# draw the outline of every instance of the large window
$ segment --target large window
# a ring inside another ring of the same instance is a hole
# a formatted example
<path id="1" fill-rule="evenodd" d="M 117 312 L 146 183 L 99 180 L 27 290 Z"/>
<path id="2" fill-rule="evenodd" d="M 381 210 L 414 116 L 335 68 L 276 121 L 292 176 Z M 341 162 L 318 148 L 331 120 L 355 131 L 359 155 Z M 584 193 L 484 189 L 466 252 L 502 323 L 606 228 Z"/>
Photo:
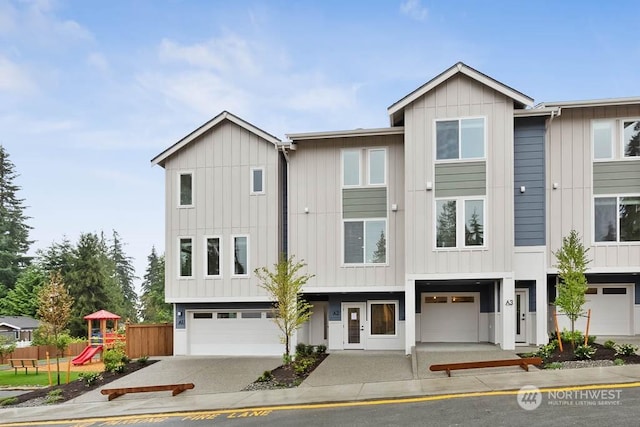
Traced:
<path id="1" fill-rule="evenodd" d="M 484 118 L 472 118 L 468 119 L 460 119 L 436 121 L 436 160 L 476 159 L 485 157 L 485 126 Z"/>
<path id="2" fill-rule="evenodd" d="M 179 238 L 179 276 L 183 278 L 189 278 L 193 276 L 193 242 L 192 238 Z"/>
<path id="3" fill-rule="evenodd" d="M 635 242 L 640 241 L 640 196 L 637 195 L 633 196 L 594 197 L 594 242 Z"/>
<path id="4" fill-rule="evenodd" d="M 640 119 L 633 120 L 625 120 L 622 122 L 623 130 L 623 143 L 624 157 L 640 157 Z"/>
<path id="5" fill-rule="evenodd" d="M 485 244 L 485 224 L 484 199 L 441 199 L 436 201 L 436 248 L 471 247 L 483 247 Z"/>
<path id="6" fill-rule="evenodd" d="M 249 276 L 249 267 L 248 236 L 232 236 L 233 258 L 233 268 L 232 266 L 233 275 L 238 276 Z"/>
<path id="7" fill-rule="evenodd" d="M 264 185 L 264 168 L 251 168 L 251 194 L 265 194 Z"/>
<path id="8" fill-rule="evenodd" d="M 205 237 L 205 251 L 206 257 L 205 264 L 206 268 L 205 275 L 211 277 L 217 277 L 221 276 L 221 250 L 220 243 L 221 241 L 219 237 Z"/>
<path id="9" fill-rule="evenodd" d="M 386 177 L 387 171 L 386 158 L 387 148 L 373 148 L 369 149 L 364 149 L 342 150 L 342 183 L 343 187 L 373 186 L 381 186 L 386 185 Z M 363 180 L 363 176 L 367 177 Z"/>
<path id="10" fill-rule="evenodd" d="M 372 302 L 370 305 L 371 335 L 396 335 L 396 324 L 397 302 Z"/>
<path id="11" fill-rule="evenodd" d="M 374 220 L 349 220 L 344 222 L 344 264 L 375 264 L 386 263 L 386 219 L 376 219 Z"/>
<path id="12" fill-rule="evenodd" d="M 190 173 L 179 173 L 179 206 L 184 207 L 188 207 L 193 205 L 193 174 L 189 172 Z"/>

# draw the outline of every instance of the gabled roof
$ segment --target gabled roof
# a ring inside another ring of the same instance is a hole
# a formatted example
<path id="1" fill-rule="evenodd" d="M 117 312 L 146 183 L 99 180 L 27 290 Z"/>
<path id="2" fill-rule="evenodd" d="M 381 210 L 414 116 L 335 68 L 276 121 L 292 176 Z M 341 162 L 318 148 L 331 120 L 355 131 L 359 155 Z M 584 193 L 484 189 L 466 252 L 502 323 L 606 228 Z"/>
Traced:
<path id="1" fill-rule="evenodd" d="M 533 99 L 514 89 L 476 70 L 461 62 L 458 63 L 446 70 L 406 96 L 390 106 L 388 109 L 392 126 L 400 121 L 399 119 L 403 112 L 404 108 L 436 87 L 457 74 L 463 74 L 499 92 L 512 99 L 522 107 L 527 106 L 531 107 L 533 104 Z"/>
<path id="2" fill-rule="evenodd" d="M 152 159 L 151 161 L 152 165 L 159 165 L 164 167 L 165 162 L 168 158 L 205 133 L 219 124 L 225 121 L 229 121 L 266 140 L 272 143 L 276 146 L 282 143 L 278 138 L 262 130 L 227 111 L 223 111 L 218 115 L 201 126 Z"/>
<path id="3" fill-rule="evenodd" d="M 30 317 L 26 316 L 0 316 L 0 326 L 5 326 L 15 330 L 26 330 L 35 329 L 39 327 L 40 323 L 39 321 Z"/>
<path id="4" fill-rule="evenodd" d="M 109 320 L 113 320 L 120 319 L 122 318 L 118 315 L 114 314 L 105 310 L 100 310 L 100 311 L 84 316 L 85 321 L 86 320 L 102 320 L 104 319 Z"/>

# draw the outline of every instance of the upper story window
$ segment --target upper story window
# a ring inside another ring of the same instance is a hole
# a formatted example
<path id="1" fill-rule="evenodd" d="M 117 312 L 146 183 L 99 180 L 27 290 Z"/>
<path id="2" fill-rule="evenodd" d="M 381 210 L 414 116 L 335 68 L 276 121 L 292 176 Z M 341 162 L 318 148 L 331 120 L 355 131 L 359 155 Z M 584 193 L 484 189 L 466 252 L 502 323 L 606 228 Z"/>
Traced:
<path id="1" fill-rule="evenodd" d="M 232 270 L 234 276 L 249 276 L 249 247 L 248 236 L 232 236 L 233 260 Z"/>
<path id="2" fill-rule="evenodd" d="M 342 151 L 342 183 L 343 187 L 373 186 L 382 186 L 386 185 L 387 168 L 386 156 L 387 158 L 387 152 L 386 148 L 372 148 L 370 149 L 350 149 Z"/>
<path id="3" fill-rule="evenodd" d="M 633 196 L 594 197 L 594 242 L 640 242 L 640 195 L 631 195 Z"/>
<path id="4" fill-rule="evenodd" d="M 436 160 L 449 160 L 470 159 L 485 158 L 485 118 L 469 118 L 467 119 L 441 120 L 436 121 Z"/>
<path id="5" fill-rule="evenodd" d="M 636 159 L 640 158 L 640 118 L 596 120 L 592 120 L 592 145 L 593 160 Z"/>
<path id="6" fill-rule="evenodd" d="M 179 207 L 189 207 L 193 206 L 193 173 L 189 172 L 183 172 L 179 174 Z"/>
<path id="7" fill-rule="evenodd" d="M 344 264 L 382 264 L 386 263 L 386 219 L 373 219 L 369 220 L 344 220 Z"/>
<path id="8" fill-rule="evenodd" d="M 484 209 L 485 203 L 484 199 L 479 199 L 470 198 L 466 199 L 444 199 L 436 200 L 436 248 L 451 248 L 462 247 L 466 248 L 481 247 L 485 246 L 485 213 Z"/>
<path id="9" fill-rule="evenodd" d="M 594 121 L 592 125 L 593 139 L 593 153 L 594 159 L 611 159 L 613 156 L 613 126 L 611 121 Z"/>
<path id="10" fill-rule="evenodd" d="M 640 119 L 636 119 L 632 120 L 622 120 L 623 132 L 623 153 L 624 157 L 640 157 Z"/>
<path id="11" fill-rule="evenodd" d="M 251 168 L 251 194 L 265 194 L 264 181 L 264 168 Z"/>
<path id="12" fill-rule="evenodd" d="M 205 237 L 205 257 L 206 255 L 205 264 L 205 276 L 212 277 L 221 277 L 221 241 L 220 237 Z"/>
<path id="13" fill-rule="evenodd" d="M 179 278 L 189 278 L 193 277 L 193 239 L 189 237 L 185 237 L 183 238 L 179 238 Z"/>

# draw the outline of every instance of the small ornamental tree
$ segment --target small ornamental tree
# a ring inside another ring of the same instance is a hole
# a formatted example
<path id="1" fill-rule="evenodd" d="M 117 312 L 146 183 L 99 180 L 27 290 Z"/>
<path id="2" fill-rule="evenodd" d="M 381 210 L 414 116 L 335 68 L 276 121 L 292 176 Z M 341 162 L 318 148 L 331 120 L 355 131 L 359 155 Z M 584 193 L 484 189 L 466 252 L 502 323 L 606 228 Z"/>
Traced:
<path id="1" fill-rule="evenodd" d="M 265 289 L 272 299 L 274 307 L 274 321 L 282 333 L 285 346 L 284 363 L 291 362 L 290 349 L 290 342 L 294 331 L 307 321 L 311 315 L 311 305 L 301 297 L 302 288 L 313 275 L 303 274 L 299 271 L 307 265 L 303 261 L 297 262 L 293 256 L 288 258 L 281 256 L 280 261 L 274 265 L 272 271 L 264 267 L 253 270 L 261 282 L 260 286 Z"/>
<path id="2" fill-rule="evenodd" d="M 585 274 L 587 269 L 587 265 L 590 261 L 587 257 L 588 248 L 585 248 L 577 231 L 572 230 L 569 235 L 563 238 L 563 244 L 559 251 L 554 252 L 557 262 L 556 266 L 560 280 L 558 284 L 558 294 L 555 301 L 555 305 L 561 309 L 563 313 L 567 315 L 571 323 L 571 335 L 574 336 L 575 326 L 575 321 L 584 313 L 582 308 L 586 302 L 587 280 Z"/>
<path id="3" fill-rule="evenodd" d="M 38 295 L 38 309 L 37 314 L 39 318 L 43 323 L 40 327 L 40 334 L 46 343 L 55 346 L 57 350 L 56 356 L 57 372 L 57 384 L 60 385 L 60 370 L 59 359 L 70 343 L 71 339 L 66 329 L 70 319 L 73 302 L 73 298 L 70 296 L 59 272 L 51 273 L 49 282 L 45 284 Z"/>

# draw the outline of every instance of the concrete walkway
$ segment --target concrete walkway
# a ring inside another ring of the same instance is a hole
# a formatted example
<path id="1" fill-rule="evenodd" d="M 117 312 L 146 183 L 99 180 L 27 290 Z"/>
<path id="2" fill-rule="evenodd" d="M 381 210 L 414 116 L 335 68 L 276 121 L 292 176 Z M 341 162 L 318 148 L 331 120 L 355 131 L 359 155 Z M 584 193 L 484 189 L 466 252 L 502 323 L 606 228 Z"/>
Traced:
<path id="1" fill-rule="evenodd" d="M 333 352 L 299 388 L 262 391 L 238 391 L 257 378 L 264 370 L 271 369 L 279 364 L 278 358 L 206 358 L 174 357 L 166 359 L 111 383 L 109 387 L 120 387 L 178 382 L 194 382 L 195 388 L 172 398 L 169 392 L 129 394 L 110 402 L 96 390 L 74 400 L 59 405 L 24 408 L 0 408 L 0 423 L 53 420 L 188 411 L 197 411 L 328 402 L 343 402 L 387 398 L 427 396 L 446 394 L 516 390 L 526 385 L 549 387 L 636 382 L 640 382 L 640 365 L 635 365 L 559 370 L 540 370 L 533 368 L 526 372 L 520 369 L 500 368 L 455 371 L 450 379 L 444 372 L 428 374 L 422 366 L 439 357 L 446 357 L 449 362 L 459 361 L 459 357 L 484 356 L 482 352 L 454 353 L 417 350 L 417 358 L 421 367 L 415 379 L 411 367 L 411 359 L 400 352 Z M 501 351 L 489 350 L 492 358 L 498 357 Z"/>

